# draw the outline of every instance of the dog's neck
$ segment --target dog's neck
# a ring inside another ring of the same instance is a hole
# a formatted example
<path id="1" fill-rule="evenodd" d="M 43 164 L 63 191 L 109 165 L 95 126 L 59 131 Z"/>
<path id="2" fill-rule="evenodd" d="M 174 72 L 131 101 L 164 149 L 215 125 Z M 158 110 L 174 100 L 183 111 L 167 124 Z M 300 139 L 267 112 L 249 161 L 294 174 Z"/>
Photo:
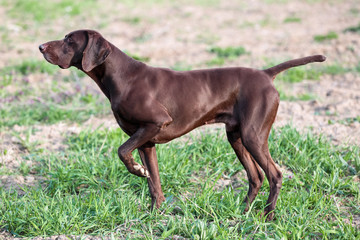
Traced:
<path id="1" fill-rule="evenodd" d="M 101 65 L 97 66 L 89 72 L 84 72 L 95 81 L 107 98 L 111 101 L 112 92 L 118 96 L 121 94 L 121 91 L 129 81 L 131 81 L 136 74 L 147 66 L 143 63 L 138 61 L 130 57 L 123 52 L 119 49 L 110 43 L 112 51 L 106 59 Z"/>

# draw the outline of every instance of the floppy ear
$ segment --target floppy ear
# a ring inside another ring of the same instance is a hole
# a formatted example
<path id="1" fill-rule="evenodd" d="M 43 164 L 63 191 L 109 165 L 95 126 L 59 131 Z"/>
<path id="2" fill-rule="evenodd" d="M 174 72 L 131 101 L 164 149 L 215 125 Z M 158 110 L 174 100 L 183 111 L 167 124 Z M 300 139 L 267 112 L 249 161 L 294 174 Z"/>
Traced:
<path id="1" fill-rule="evenodd" d="M 82 63 L 82 67 L 85 72 L 89 72 L 90 71 L 97 66 L 98 66 L 103 63 L 108 56 L 111 52 L 111 48 L 110 45 L 99 33 L 95 32 L 88 32 L 88 42 L 86 47 L 83 53 Z"/>

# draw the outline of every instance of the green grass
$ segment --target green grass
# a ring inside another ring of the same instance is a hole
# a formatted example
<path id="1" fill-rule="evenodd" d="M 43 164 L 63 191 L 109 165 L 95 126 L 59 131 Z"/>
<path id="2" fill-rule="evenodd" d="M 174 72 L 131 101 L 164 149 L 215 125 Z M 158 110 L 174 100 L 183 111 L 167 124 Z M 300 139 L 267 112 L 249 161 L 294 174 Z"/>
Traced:
<path id="1" fill-rule="evenodd" d="M 216 54 L 218 58 L 234 58 L 242 55 L 247 53 L 244 47 L 238 46 L 240 47 L 227 47 L 223 48 L 219 47 L 213 47 L 209 49 L 209 52 L 212 53 Z"/>
<path id="2" fill-rule="evenodd" d="M 350 8 L 349 12 L 350 14 L 358 16 L 359 12 L 360 14 L 360 9 L 353 7 L 351 8 Z"/>
<path id="3" fill-rule="evenodd" d="M 354 70 L 350 68 L 346 68 L 339 64 L 334 64 L 332 65 L 325 65 L 327 66 L 323 67 L 322 72 L 325 74 L 333 75 L 344 74 L 348 72 L 350 72 Z"/>
<path id="4" fill-rule="evenodd" d="M 360 72 L 358 66 L 350 67 L 345 67 L 339 64 L 333 64 L 329 65 L 319 66 L 314 67 L 306 66 L 302 66 L 290 69 L 283 72 L 276 76 L 276 78 L 274 82 L 278 91 L 279 91 L 280 97 L 281 100 L 294 101 L 305 101 L 314 100 L 318 98 L 317 96 L 311 93 L 300 94 L 296 95 L 289 95 L 286 90 L 290 84 L 302 82 L 304 80 L 311 80 L 315 81 L 319 80 L 322 75 L 326 74 L 334 76 L 337 75 L 341 75 L 349 72 L 354 73 Z M 267 66 L 272 66 L 277 64 L 270 64 Z"/>
<path id="5" fill-rule="evenodd" d="M 272 132 L 269 145 L 274 159 L 281 165 L 293 171 L 290 175 L 284 174 L 283 186 L 278 202 L 275 221 L 265 222 L 261 215 L 268 193 L 268 184 L 266 180 L 259 195 L 251 207 L 251 211 L 245 214 L 241 203 L 247 191 L 247 186 L 242 184 L 237 188 L 227 187 L 222 190 L 214 190 L 214 184 L 220 179 L 233 175 L 242 168 L 222 134 L 205 134 L 194 136 L 187 141 L 177 141 L 157 147 L 161 179 L 165 195 L 167 199 L 160 211 L 149 212 L 150 199 L 148 195 L 146 180 L 129 174 L 117 155 L 117 147 L 128 138 L 119 130 L 105 130 L 83 131 L 77 136 L 70 136 L 67 141 L 68 151 L 61 153 L 33 153 L 28 156 L 38 163 L 36 171 L 38 175 L 44 176 L 46 189 L 40 187 L 26 188 L 23 195 L 0 188 L 0 227 L 19 237 L 45 236 L 63 234 L 83 235 L 85 234 L 146 239 L 171 237 L 175 235 L 195 239 L 233 239 L 252 238 L 297 239 L 302 238 L 355 239 L 360 236 L 359 228 L 352 226 L 353 215 L 359 216 L 360 208 L 359 183 L 352 180 L 360 171 L 359 147 L 337 148 L 320 138 L 308 134 L 304 136 L 289 126 Z"/>
<path id="6" fill-rule="evenodd" d="M 269 4 L 273 4 L 284 3 L 288 2 L 290 0 L 265 0 L 265 3 Z"/>
<path id="7" fill-rule="evenodd" d="M 128 51 L 124 51 L 126 54 L 134 59 L 142 62 L 146 62 L 150 61 L 150 58 L 148 57 L 142 56 L 135 54 L 129 53 Z"/>
<path id="8" fill-rule="evenodd" d="M 58 74 L 59 68 L 48 63 L 45 60 L 41 61 L 29 59 L 23 62 L 5 67 L 0 70 L 0 102 L 1 106 L 0 111 L 0 129 L 17 125 L 31 125 L 39 123 L 51 124 L 61 121 L 75 121 L 77 122 L 86 120 L 92 115 L 101 115 L 110 111 L 109 104 L 99 93 L 82 85 L 80 79 L 86 76 L 82 72 L 71 70 L 71 75 L 63 78 Z M 29 75 L 39 74 L 38 81 L 30 82 Z M 67 88 L 66 85 L 72 86 Z"/>
<path id="9" fill-rule="evenodd" d="M 221 66 L 225 64 L 225 60 L 226 59 L 217 57 L 215 58 L 214 58 L 208 61 L 206 61 L 206 65 L 211 67 L 214 66 Z"/>
<path id="10" fill-rule="evenodd" d="M 179 71 L 189 71 L 193 69 L 191 65 L 186 64 L 182 62 L 176 62 L 174 66 L 171 67 L 172 70 Z"/>
<path id="11" fill-rule="evenodd" d="M 289 17 L 285 18 L 283 22 L 286 23 L 298 23 L 302 21 L 301 18 L 295 17 Z"/>
<path id="12" fill-rule="evenodd" d="M 8 66 L 5 67 L 0 70 L 0 75 L 3 79 L 8 77 L 6 76 L 11 75 L 13 75 L 17 74 L 28 75 L 32 73 L 42 73 L 55 74 L 59 69 L 59 67 L 50 64 L 44 60 L 28 59 L 26 59 L 19 63 Z"/>
<path id="13" fill-rule="evenodd" d="M 270 26 L 274 27 L 275 25 L 274 21 L 273 20 L 269 14 L 266 14 L 263 19 L 262 18 L 259 22 L 259 25 L 262 27 L 272 27 Z"/>
<path id="14" fill-rule="evenodd" d="M 317 42 L 322 42 L 330 40 L 336 39 L 338 38 L 338 34 L 335 32 L 332 31 L 324 35 L 316 35 L 314 36 L 314 40 Z"/>
<path id="15" fill-rule="evenodd" d="M 279 80 L 280 81 L 292 83 L 295 83 L 303 81 L 304 79 L 313 80 L 319 80 L 321 75 L 321 72 L 305 67 L 296 67 L 298 68 L 293 68 L 286 71 L 282 73 L 277 76 L 275 81 Z"/>
<path id="16" fill-rule="evenodd" d="M 210 32 L 206 32 L 206 31 L 201 33 L 196 36 L 196 43 L 204 43 L 208 45 L 213 45 L 221 38 L 215 34 Z"/>
<path id="17" fill-rule="evenodd" d="M 140 4 L 145 7 L 153 6 L 155 5 L 159 7 L 159 6 L 168 5 L 173 5 L 177 6 L 176 2 L 165 0 L 123 0 L 122 3 L 128 5 L 126 6 L 131 7 L 133 8 L 138 6 L 138 4 Z M 218 5 L 219 4 L 219 0 L 181 0 L 177 2 L 179 2 L 182 4 L 186 5 L 191 4 L 208 7 L 213 7 Z"/>
<path id="18" fill-rule="evenodd" d="M 349 27 L 344 30 L 344 32 L 349 32 L 356 33 L 360 34 L 360 23 L 356 26 Z"/>
<path id="19" fill-rule="evenodd" d="M 282 81 L 280 82 L 291 83 L 295 83 L 300 82 L 306 79 L 311 80 L 319 80 L 321 75 L 323 74 L 322 71 L 321 67 L 319 68 L 312 68 L 310 64 L 309 66 L 301 66 L 289 69 L 283 72 L 282 72 L 276 76 L 275 82 Z M 282 60 L 266 60 L 267 62 L 266 66 L 262 69 L 268 69 L 266 68 L 272 67 L 279 64 L 280 63 L 285 61 Z"/>
<path id="20" fill-rule="evenodd" d="M 96 115 L 100 113 L 107 113 L 110 107 L 109 103 L 104 106 L 97 105 L 98 96 L 92 96 L 91 102 L 85 102 L 79 95 L 74 98 L 71 98 L 66 104 L 46 103 L 47 100 L 36 101 L 25 104 L 17 104 L 3 107 L 0 111 L 1 118 L 0 121 L 0 127 L 12 127 L 15 125 L 25 125 L 27 126 L 40 123 L 47 124 L 53 124 L 62 121 L 72 122 L 70 121 L 81 122 L 87 120 L 92 115 Z"/>
<path id="21" fill-rule="evenodd" d="M 152 34 L 144 33 L 140 33 L 142 34 L 134 38 L 134 41 L 139 44 L 146 42 L 153 38 Z"/>
<path id="22" fill-rule="evenodd" d="M 322 74 L 336 75 L 340 75 L 348 73 L 360 73 L 360 61 L 357 65 L 353 66 L 346 66 L 346 67 L 340 64 L 336 63 L 337 64 L 325 65 L 314 69 L 317 71 L 321 73 Z"/>
<path id="23" fill-rule="evenodd" d="M 223 47 L 225 48 L 219 47 L 212 47 L 207 51 L 216 55 L 216 57 L 206 62 L 206 63 L 208 66 L 212 66 L 216 65 L 219 66 L 224 65 L 226 60 L 229 60 L 234 59 L 240 56 L 248 53 L 245 49 L 245 48 L 240 46 L 238 47 L 233 47 L 229 46 L 231 47 Z"/>
<path id="24" fill-rule="evenodd" d="M 133 17 L 126 17 L 122 18 L 122 21 L 126 22 L 132 25 L 136 25 L 140 23 L 141 22 L 141 18 L 137 16 Z"/>
<path id="25" fill-rule="evenodd" d="M 329 124 L 333 124 L 333 123 L 337 122 L 344 125 L 348 125 L 347 126 L 352 124 L 356 122 L 359 122 L 360 124 L 360 116 L 356 116 L 358 117 L 350 117 L 335 121 L 333 120 L 329 120 Z"/>
<path id="26" fill-rule="evenodd" d="M 33 0 L 1 0 L 0 4 L 7 7 L 9 15 L 20 20 L 25 20 L 27 21 L 32 20 L 39 23 L 43 23 L 46 21 L 52 20 L 65 15 L 72 16 L 76 16 L 81 14 L 85 9 L 88 13 L 91 9 L 97 9 L 97 1 L 93 0 L 89 1 L 82 0 L 76 1 L 67 0 L 57 1 L 45 0 L 41 1 Z"/>
<path id="27" fill-rule="evenodd" d="M 321 75 L 325 74 L 332 75 L 339 75 L 347 73 L 360 73 L 360 62 L 355 66 L 344 66 L 340 64 L 320 64 L 322 65 L 317 64 L 304 66 L 301 66 L 289 69 L 281 73 L 276 76 L 275 82 L 279 81 L 287 83 L 296 83 L 300 82 L 304 80 L 315 80 L 315 81 L 320 79 Z M 282 62 L 278 60 L 267 60 L 268 63 L 266 65 L 263 69 L 265 69 L 276 65 Z"/>
<path id="28" fill-rule="evenodd" d="M 275 84 L 278 92 L 279 92 L 281 102 L 282 101 L 307 101 L 314 100 L 318 98 L 316 95 L 309 93 L 300 94 L 294 95 L 289 95 L 285 89 L 284 91 L 284 87 L 280 86 L 277 84 Z"/>

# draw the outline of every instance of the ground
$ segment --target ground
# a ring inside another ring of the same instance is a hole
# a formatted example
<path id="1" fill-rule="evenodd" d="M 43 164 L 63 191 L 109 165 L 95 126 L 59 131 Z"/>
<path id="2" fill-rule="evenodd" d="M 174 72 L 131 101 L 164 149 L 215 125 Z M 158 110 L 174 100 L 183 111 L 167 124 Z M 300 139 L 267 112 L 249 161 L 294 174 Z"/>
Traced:
<path id="1" fill-rule="evenodd" d="M 0 47 L 0 69 L 20 62 L 25 59 L 44 60 L 38 50 L 38 45 L 44 42 L 61 38 L 70 31 L 85 28 L 98 30 L 105 38 L 124 51 L 139 56 L 149 65 L 165 67 L 182 70 L 223 66 L 240 66 L 256 68 L 262 68 L 295 58 L 316 54 L 324 54 L 328 59 L 323 63 L 315 63 L 303 69 L 320 73 L 316 80 L 306 74 L 301 81 L 290 83 L 275 79 L 275 84 L 285 96 L 281 101 L 274 128 L 290 124 L 302 132 L 321 135 L 337 146 L 360 146 L 360 38 L 359 31 L 345 31 L 351 27 L 360 26 L 360 8 L 357 0 L 339 1 L 282 1 L 278 0 L 224 1 L 197 1 L 193 2 L 185 0 L 175 4 L 162 1 L 157 4 L 147 1 L 127 2 L 123 4 L 113 1 L 102 5 L 99 11 L 89 9 L 89 15 L 84 12 L 74 16 L 66 15 L 46 21 L 39 21 L 33 25 L 26 23 L 11 10 L 13 6 L 5 1 L 0 6 L 0 16 L 2 40 Z M 77 133 L 84 129 L 100 127 L 105 128 L 117 128 L 116 123 L 110 112 L 99 116 L 93 116 L 81 123 L 63 121 L 52 124 L 35 124 L 36 131 L 28 136 L 27 142 L 37 142 L 37 147 L 51 151 L 61 151 L 67 149 L 63 142 L 66 136 Z M 11 171 L 19 169 L 23 161 L 22 156 L 27 150 L 19 140 L 26 138 L 27 126 L 15 125 L 0 132 L 0 154 L 6 150 L 6 154 L 0 156 L 0 161 Z M 0 182 L 7 189 L 16 187 L 19 191 L 22 185 L 33 186 L 42 179 L 30 173 L 26 176 L 10 174 L 0 175 Z M 244 55 L 219 60 L 209 49 L 215 46 L 224 48 L 230 46 L 241 46 L 247 51 Z M 44 82 L 53 81 L 52 75 L 39 73 L 26 76 L 30 85 L 40 86 Z M 90 91 L 100 92 L 90 78 L 85 78 L 80 80 Z M 63 70 L 55 73 L 62 76 L 71 75 L 70 70 Z M 0 238 L 11 239 L 9 233 L 0 233 Z M 17 87 L 7 87 L 7 91 L 17 93 Z M 14 136 L 11 131 L 19 132 L 21 136 Z M 316 36 L 325 36 L 323 40 L 316 40 Z M 330 37 L 331 33 L 335 33 L 336 37 Z M 328 69 L 338 69 L 333 73 Z M 31 166 L 32 162 L 28 160 L 27 165 Z M 302 100 L 301 96 L 310 96 Z M 0 101 L 0 106 L 6 101 Z M 359 224 L 359 215 L 356 220 Z"/>

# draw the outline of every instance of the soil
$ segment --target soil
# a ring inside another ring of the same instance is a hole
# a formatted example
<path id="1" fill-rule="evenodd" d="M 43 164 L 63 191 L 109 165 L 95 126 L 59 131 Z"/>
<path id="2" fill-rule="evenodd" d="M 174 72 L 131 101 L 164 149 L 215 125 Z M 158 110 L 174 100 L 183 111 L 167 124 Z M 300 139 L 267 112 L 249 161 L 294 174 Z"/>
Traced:
<path id="1" fill-rule="evenodd" d="M 70 31 L 83 28 L 98 29 L 104 37 L 123 50 L 149 58 L 148 64 L 153 66 L 170 67 L 179 66 L 197 68 L 210 67 L 205 63 L 215 57 L 207 50 L 212 46 L 243 46 L 249 53 L 225 62 L 225 66 L 238 66 L 261 68 L 269 62 L 280 62 L 290 59 L 315 54 L 324 54 L 328 61 L 320 64 L 340 65 L 346 68 L 353 68 L 360 65 L 360 33 L 343 32 L 345 28 L 360 25 L 360 9 L 358 0 L 338 1 L 271 1 L 251 0 L 243 3 L 233 0 L 221 1 L 217 4 L 165 4 L 160 8 L 156 5 L 124 5 L 119 3 L 102 6 L 108 14 L 104 23 L 104 15 L 94 16 L 84 19 L 80 17 L 73 19 L 67 16 L 54 22 L 50 26 L 22 29 L 18 21 L 5 15 L 6 8 L 0 6 L 0 20 L 7 32 L 10 43 L 0 44 L 0 68 L 23 59 L 31 58 L 42 59 L 36 47 L 42 42 L 61 38 Z M 351 119 L 360 119 L 360 72 L 350 72 L 345 74 L 329 75 L 322 75 L 318 81 L 307 80 L 287 86 L 286 92 L 295 95 L 305 93 L 315 95 L 315 100 L 303 101 L 281 101 L 274 127 L 290 124 L 303 132 L 309 131 L 325 137 L 337 145 L 360 145 L 360 121 Z M 52 125 L 41 125 L 33 126 L 38 130 L 30 137 L 29 142 L 39 142 L 39 146 L 49 151 L 63 151 L 67 149 L 62 140 L 68 135 L 77 133 L 82 129 L 97 126 L 112 128 L 117 127 L 114 118 L 111 115 L 99 118 L 93 117 L 83 124 L 69 123 L 59 123 Z M 10 170 L 11 174 L 0 176 L 0 183 L 7 188 L 13 187 L 18 190 L 23 186 L 35 186 L 42 180 L 31 173 L 25 177 L 18 174 L 23 155 L 27 150 L 19 140 L 6 131 L 0 133 L 0 153 L 7 151 L 7 155 L 0 155 L 0 162 Z M 338 34 L 338 38 L 321 42 L 314 41 L 314 36 L 327 34 L 332 31 Z M 219 183 L 218 189 L 229 185 L 232 178 Z M 12 239 L 11 234 L 0 232 L 0 239 Z M 14 130 L 24 132 L 27 127 L 15 126 Z M 296 17 L 299 21 L 284 23 L 286 19 Z M 140 18 L 139 23 L 132 23 L 129 19 Z M 63 239 L 62 235 L 45 239 Z M 90 78 L 87 84 L 96 87 Z M 239 178 L 245 177 L 243 173 L 239 173 Z M 63 70 L 64 74 L 68 74 L 68 70 Z M 284 170 L 288 176 L 292 174 Z M 99 29 L 100 24 L 105 25 Z M 29 159 L 28 166 L 32 164 Z"/>

